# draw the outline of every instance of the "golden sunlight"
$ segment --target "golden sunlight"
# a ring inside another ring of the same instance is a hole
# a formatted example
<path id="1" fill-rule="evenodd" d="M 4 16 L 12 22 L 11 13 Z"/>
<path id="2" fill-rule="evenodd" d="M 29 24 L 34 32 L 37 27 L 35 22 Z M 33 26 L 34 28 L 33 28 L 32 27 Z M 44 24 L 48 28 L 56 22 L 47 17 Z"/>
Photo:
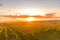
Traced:
<path id="1" fill-rule="evenodd" d="M 34 21 L 37 20 L 33 17 L 29 17 L 24 20 L 28 21 L 32 22 L 30 21 Z"/>

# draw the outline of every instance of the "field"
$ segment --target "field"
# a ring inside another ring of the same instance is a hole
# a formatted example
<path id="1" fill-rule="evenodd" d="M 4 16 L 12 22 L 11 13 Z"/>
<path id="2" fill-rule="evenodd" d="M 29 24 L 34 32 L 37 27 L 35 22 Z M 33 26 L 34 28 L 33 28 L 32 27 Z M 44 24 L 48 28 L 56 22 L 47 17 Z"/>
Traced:
<path id="1" fill-rule="evenodd" d="M 0 40 L 60 40 L 60 24 L 58 23 L 50 23 L 50 24 L 42 22 L 20 22 L 18 23 L 0 23 Z"/>

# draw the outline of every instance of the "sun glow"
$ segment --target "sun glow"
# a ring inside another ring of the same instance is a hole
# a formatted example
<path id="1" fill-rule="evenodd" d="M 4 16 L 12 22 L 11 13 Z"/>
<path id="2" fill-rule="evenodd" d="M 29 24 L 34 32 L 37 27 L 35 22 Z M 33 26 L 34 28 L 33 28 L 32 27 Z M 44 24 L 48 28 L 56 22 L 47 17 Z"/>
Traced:
<path id="1" fill-rule="evenodd" d="M 42 10 L 32 9 L 24 9 L 20 10 L 21 15 L 31 15 L 29 16 L 34 15 L 44 15 L 44 12 Z"/>
<path id="2" fill-rule="evenodd" d="M 28 21 L 33 21 L 37 20 L 33 17 L 29 17 L 24 20 Z"/>

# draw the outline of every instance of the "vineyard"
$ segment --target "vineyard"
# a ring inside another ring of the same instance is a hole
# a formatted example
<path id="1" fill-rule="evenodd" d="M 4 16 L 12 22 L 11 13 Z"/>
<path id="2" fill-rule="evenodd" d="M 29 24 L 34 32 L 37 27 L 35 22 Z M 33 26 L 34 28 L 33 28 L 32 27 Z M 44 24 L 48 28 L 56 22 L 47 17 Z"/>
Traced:
<path id="1" fill-rule="evenodd" d="M 60 24 L 42 24 L 38 22 L 25 22 L 21 23 L 1 23 L 0 26 L 0 40 L 60 40 Z"/>

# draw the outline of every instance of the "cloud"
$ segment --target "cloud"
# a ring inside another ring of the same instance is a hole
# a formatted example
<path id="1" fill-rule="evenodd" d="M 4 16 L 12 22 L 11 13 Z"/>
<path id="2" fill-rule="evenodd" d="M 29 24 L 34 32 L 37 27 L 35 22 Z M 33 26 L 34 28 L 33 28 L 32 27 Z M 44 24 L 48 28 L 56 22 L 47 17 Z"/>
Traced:
<path id="1" fill-rule="evenodd" d="M 45 17 L 55 17 L 55 14 L 57 13 L 49 13 L 45 14 Z"/>
<path id="2" fill-rule="evenodd" d="M 11 10 L 6 10 L 9 11 L 13 11 Z"/>
<path id="3" fill-rule="evenodd" d="M 0 15 L 3 14 L 7 13 L 5 12 L 0 12 Z"/>
<path id="4" fill-rule="evenodd" d="M 0 4 L 0 7 L 4 5 L 2 4 Z"/>

